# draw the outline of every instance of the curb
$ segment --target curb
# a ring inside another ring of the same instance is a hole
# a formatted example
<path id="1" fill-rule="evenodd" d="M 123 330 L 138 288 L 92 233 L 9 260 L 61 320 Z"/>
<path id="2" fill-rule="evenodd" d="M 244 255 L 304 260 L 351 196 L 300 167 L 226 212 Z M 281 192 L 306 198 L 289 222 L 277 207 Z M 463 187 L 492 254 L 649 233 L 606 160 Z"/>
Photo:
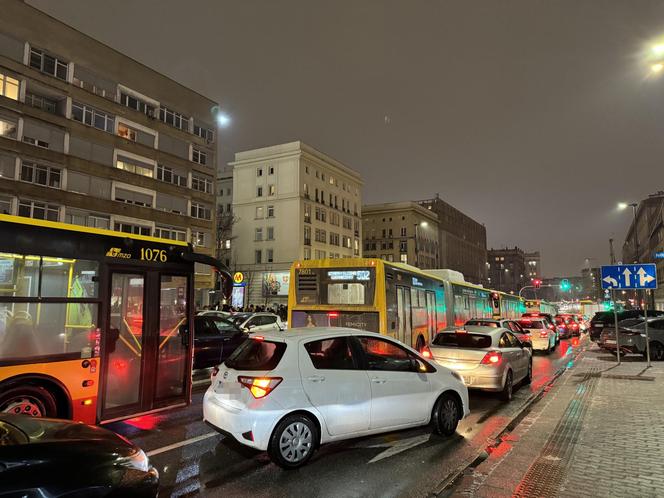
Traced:
<path id="1" fill-rule="evenodd" d="M 467 459 L 442 481 L 436 485 L 433 489 L 427 496 L 432 497 L 437 497 L 443 495 L 446 490 L 457 480 L 462 476 L 468 468 L 472 467 L 475 463 L 479 464 L 488 457 L 486 447 L 499 444 L 502 437 L 507 433 L 513 431 L 528 413 L 533 405 L 540 401 L 546 392 L 551 389 L 557 379 L 571 368 L 562 367 L 552 376 L 551 380 L 544 385 L 537 391 L 533 393 L 527 398 L 519 409 L 502 428 L 499 432 L 487 438 L 487 441 L 493 441 L 493 443 L 485 446 L 482 450 L 478 451 L 473 458 Z M 574 357 L 575 362 L 582 353 L 586 351 L 585 347 L 578 351 Z"/>

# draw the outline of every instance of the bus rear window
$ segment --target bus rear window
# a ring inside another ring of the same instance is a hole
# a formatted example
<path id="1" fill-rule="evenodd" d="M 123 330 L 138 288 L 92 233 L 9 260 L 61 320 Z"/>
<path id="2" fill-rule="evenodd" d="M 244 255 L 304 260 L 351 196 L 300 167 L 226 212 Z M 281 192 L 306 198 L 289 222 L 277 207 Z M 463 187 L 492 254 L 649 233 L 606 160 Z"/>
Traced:
<path id="1" fill-rule="evenodd" d="M 375 281 L 375 268 L 304 268 L 296 270 L 296 292 L 298 304 L 349 305 L 372 305 L 374 301 Z"/>
<path id="2" fill-rule="evenodd" d="M 492 341 L 491 336 L 482 334 L 464 333 L 439 333 L 433 341 L 433 344 L 437 346 L 454 347 L 472 349 L 479 349 L 490 348 Z"/>
<path id="3" fill-rule="evenodd" d="M 269 371 L 275 369 L 279 363 L 286 349 L 286 344 L 281 342 L 273 342 L 265 340 L 250 339 L 246 341 L 235 350 L 225 362 L 225 365 L 229 368 L 242 371 Z"/>

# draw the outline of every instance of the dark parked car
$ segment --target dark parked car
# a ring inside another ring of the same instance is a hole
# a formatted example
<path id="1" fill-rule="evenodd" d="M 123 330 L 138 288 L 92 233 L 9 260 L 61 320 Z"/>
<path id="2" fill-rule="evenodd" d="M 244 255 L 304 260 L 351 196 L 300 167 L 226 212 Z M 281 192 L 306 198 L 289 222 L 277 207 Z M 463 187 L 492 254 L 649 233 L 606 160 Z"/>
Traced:
<path id="1" fill-rule="evenodd" d="M 127 440 L 108 430 L 93 426 L 55 419 L 35 418 L 26 415 L 0 414 L 0 496 L 55 497 L 69 496 L 84 497 L 156 497 L 158 489 L 158 473 L 142 450 Z"/>
<path id="2" fill-rule="evenodd" d="M 647 350 L 646 347 L 645 318 L 635 318 L 633 319 L 627 319 L 619 322 L 620 342 L 620 348 L 622 353 L 640 354 L 646 357 Z M 650 347 L 650 356 L 653 361 L 660 361 L 664 360 L 664 318 L 660 317 L 648 318 L 648 322 Z M 615 328 L 606 326 L 601 333 L 598 344 L 601 348 L 615 354 L 617 347 L 616 343 Z"/>
<path id="3" fill-rule="evenodd" d="M 599 341 L 600 335 L 603 329 L 607 327 L 615 326 L 615 319 L 613 311 L 604 311 L 600 312 L 596 312 L 590 322 L 590 339 L 595 342 Z M 617 312 L 619 322 L 623 320 L 643 317 L 643 310 L 638 309 L 634 310 L 627 310 Z M 664 311 L 652 310 L 648 310 L 648 316 L 652 317 L 659 316 L 664 316 Z"/>
<path id="4" fill-rule="evenodd" d="M 215 316 L 204 314 L 195 315 L 194 321 L 195 325 L 194 330 L 194 369 L 213 367 L 220 364 L 228 358 L 233 351 L 247 339 L 248 335 L 230 320 Z"/>

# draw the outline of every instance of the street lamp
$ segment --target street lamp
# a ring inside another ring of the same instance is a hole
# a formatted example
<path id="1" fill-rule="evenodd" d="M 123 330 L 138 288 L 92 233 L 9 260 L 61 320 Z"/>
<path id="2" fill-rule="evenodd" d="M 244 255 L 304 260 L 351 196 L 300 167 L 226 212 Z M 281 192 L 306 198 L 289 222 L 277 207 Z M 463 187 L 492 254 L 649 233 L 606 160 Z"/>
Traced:
<path id="1" fill-rule="evenodd" d="M 634 243 L 635 255 L 634 262 L 637 263 L 639 262 L 639 252 L 640 254 L 638 242 L 637 223 L 636 214 L 638 203 L 629 203 L 621 202 L 617 205 L 619 210 L 624 210 L 628 207 L 632 207 L 633 215 L 633 225 Z"/>

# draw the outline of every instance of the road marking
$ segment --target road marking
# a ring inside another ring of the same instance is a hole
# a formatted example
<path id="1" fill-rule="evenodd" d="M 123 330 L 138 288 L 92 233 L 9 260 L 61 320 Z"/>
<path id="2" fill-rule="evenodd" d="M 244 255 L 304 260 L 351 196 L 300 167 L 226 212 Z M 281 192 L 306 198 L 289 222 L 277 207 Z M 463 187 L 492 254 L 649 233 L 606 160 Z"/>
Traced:
<path id="1" fill-rule="evenodd" d="M 198 436 L 166 446 L 149 451 L 146 453 L 149 458 L 153 456 L 159 454 L 188 445 L 207 439 L 214 436 L 220 436 L 220 434 L 216 432 L 212 432 Z"/>
<path id="2" fill-rule="evenodd" d="M 387 449 L 374 457 L 367 463 L 374 463 L 386 458 L 388 458 L 425 443 L 429 441 L 431 434 L 424 434 L 418 436 L 396 441 L 368 446 L 370 448 L 375 448 L 386 447 Z"/>

